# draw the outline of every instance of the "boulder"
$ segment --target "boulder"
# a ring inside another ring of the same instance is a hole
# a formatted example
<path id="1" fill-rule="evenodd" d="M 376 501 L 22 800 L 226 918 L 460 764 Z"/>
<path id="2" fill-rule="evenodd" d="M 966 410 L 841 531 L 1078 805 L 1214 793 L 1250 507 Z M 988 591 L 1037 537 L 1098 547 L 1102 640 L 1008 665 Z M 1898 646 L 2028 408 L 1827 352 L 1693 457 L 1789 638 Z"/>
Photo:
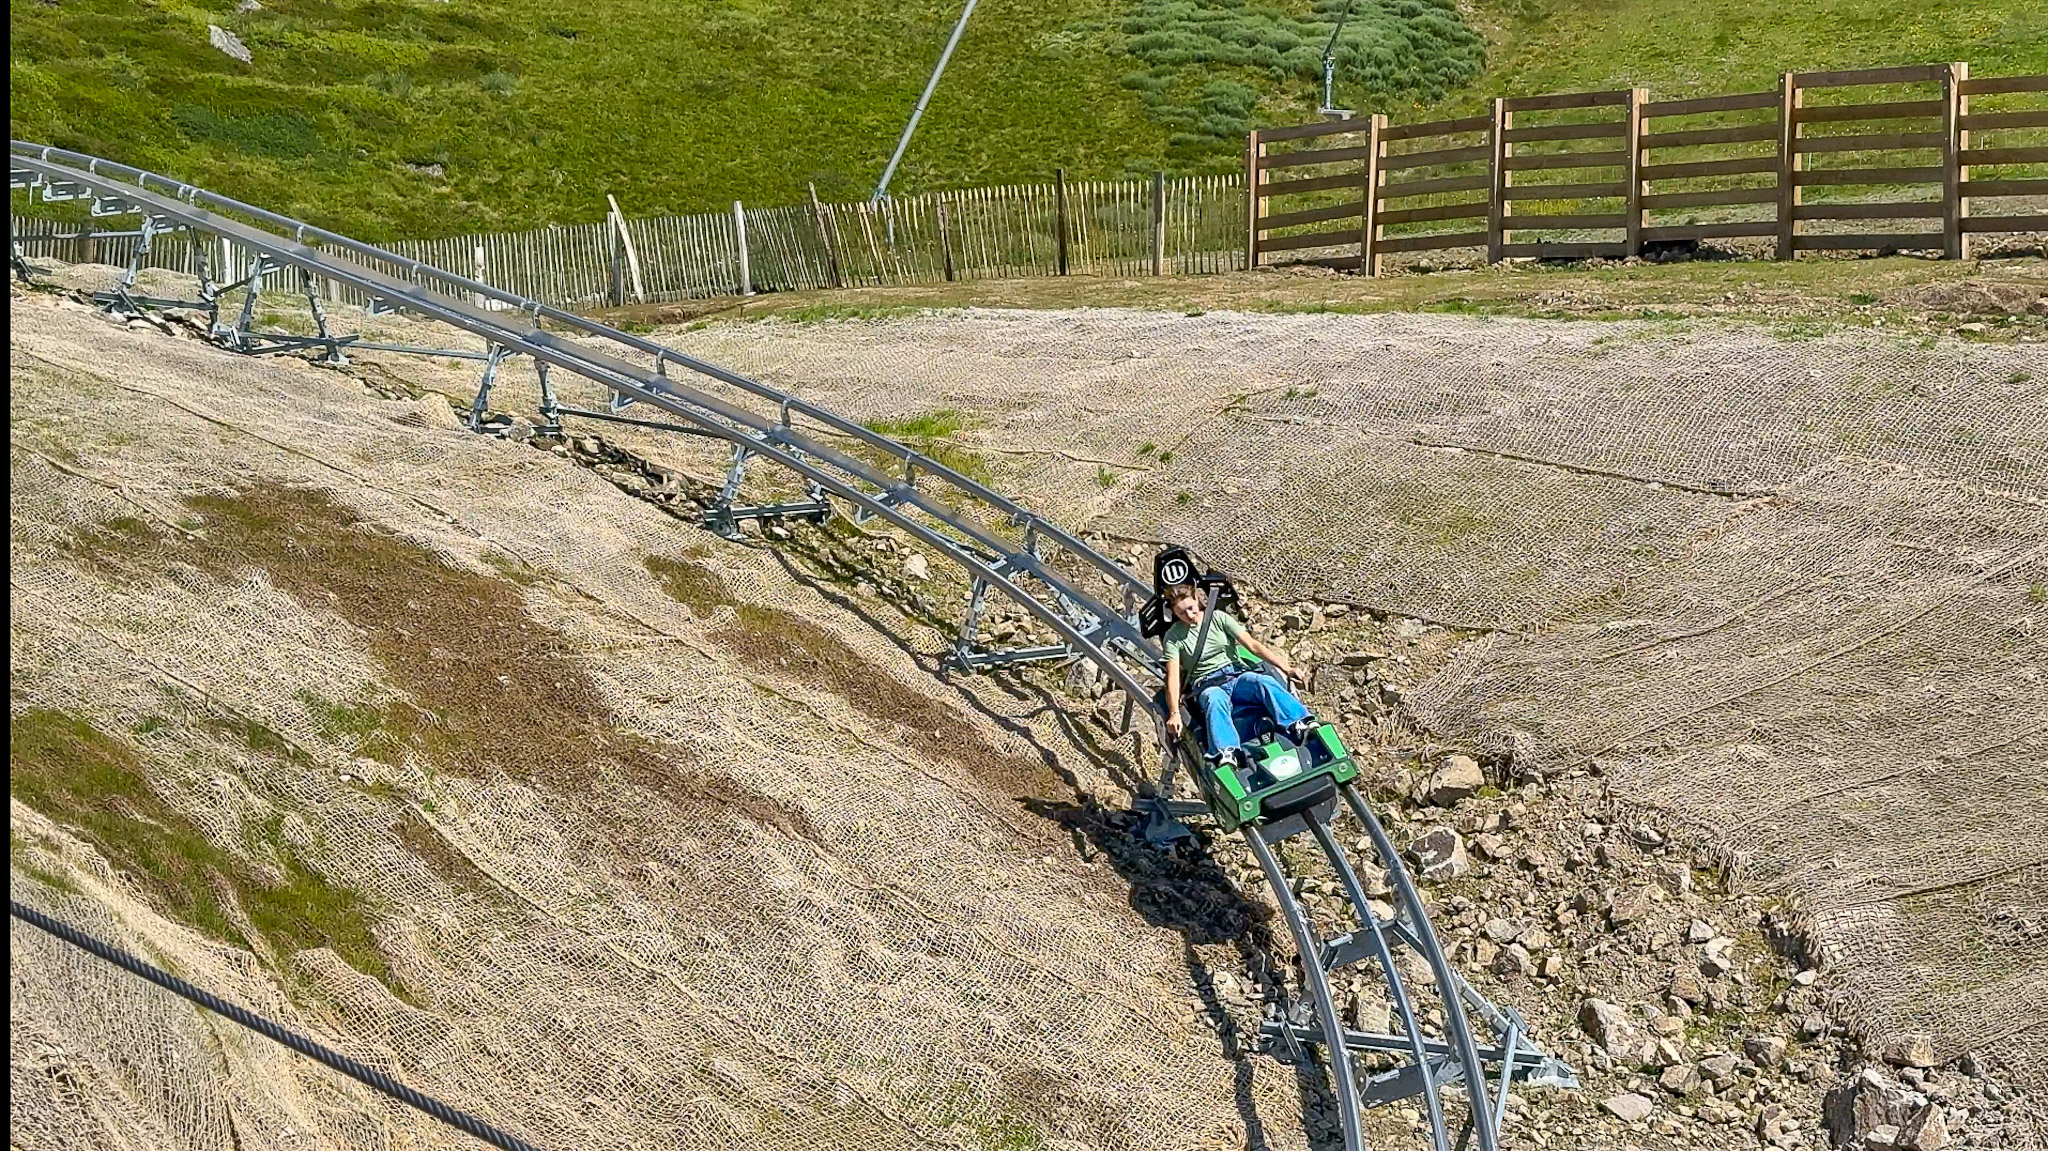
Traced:
<path id="1" fill-rule="evenodd" d="M 1490 966 L 1495 973 L 1504 976 L 1527 976 L 1534 972 L 1535 966 L 1531 956 L 1527 949 L 1517 942 L 1503 947 Z"/>
<path id="2" fill-rule="evenodd" d="M 1483 933 L 1495 943 L 1504 945 L 1516 942 L 1524 933 L 1524 926 L 1502 917 L 1496 917 L 1486 921 L 1482 928 Z"/>
<path id="3" fill-rule="evenodd" d="M 1705 990 L 1696 972 L 1681 968 L 1674 972 L 1670 983 L 1669 994 L 1674 998 L 1692 1005 L 1699 1005 L 1705 999 Z"/>
<path id="4" fill-rule="evenodd" d="M 1659 1077 L 1659 1083 L 1662 1088 L 1672 1094 L 1687 1098 L 1694 1098 L 1704 1093 L 1705 1089 L 1704 1078 L 1698 1068 L 1688 1064 L 1681 1064 L 1666 1069 Z"/>
<path id="5" fill-rule="evenodd" d="M 1478 761 L 1466 755 L 1455 754 L 1445 758 L 1427 782 L 1425 793 L 1430 803 L 1437 806 L 1447 807 L 1471 796 L 1485 786 L 1486 781 Z"/>
<path id="6" fill-rule="evenodd" d="M 1735 1056 L 1725 1053 L 1705 1058 L 1699 1065 L 1702 1075 L 1717 1086 L 1732 1082 L 1736 1078 L 1738 1062 Z"/>
<path id="7" fill-rule="evenodd" d="M 1650 913 L 1651 901 L 1642 889 L 1617 889 L 1608 900 L 1606 910 L 1611 925 L 1618 928 L 1644 920 Z"/>
<path id="8" fill-rule="evenodd" d="M 1610 1002 L 1596 999 L 1589 999 L 1581 1003 L 1578 1013 L 1578 1020 L 1581 1027 L 1600 1047 L 1611 1055 L 1633 1051 L 1641 1045 L 1642 1036 L 1624 1009 Z"/>
<path id="9" fill-rule="evenodd" d="M 1744 1053 L 1758 1068 L 1775 1069 L 1782 1065 L 1787 1048 L 1787 1041 L 1778 1037 L 1765 1036 L 1747 1038 L 1744 1043 Z"/>
<path id="10" fill-rule="evenodd" d="M 252 62 L 252 54 L 248 48 L 235 33 L 214 24 L 207 24 L 208 41 L 212 47 L 238 61 L 246 64 Z"/>
<path id="11" fill-rule="evenodd" d="M 1944 1151 L 1952 1145 L 1943 1110 L 1938 1104 L 1928 1104 L 1901 1127 L 1894 1142 L 1898 1151 Z"/>
<path id="12" fill-rule="evenodd" d="M 1446 827 L 1438 827 L 1426 832 L 1410 844 L 1409 855 L 1418 868 L 1419 877 L 1425 880 L 1455 879 L 1469 872 L 1471 865 L 1463 840 L 1454 830 Z"/>
<path id="13" fill-rule="evenodd" d="M 1624 1093 L 1609 1098 L 1602 1103 L 1602 1107 L 1615 1117 L 1625 1123 L 1636 1123 L 1647 1119 L 1654 1110 L 1654 1102 L 1650 1098 L 1634 1093 Z"/>
<path id="14" fill-rule="evenodd" d="M 1874 1068 L 1867 1068 L 1829 1091 L 1823 1100 L 1822 1123 L 1829 1134 L 1832 1147 L 1857 1148 L 1864 1144 L 1873 1132 L 1884 1125 L 1902 1129 L 1925 1104 L 1925 1100 L 1890 1080 Z"/>
<path id="15" fill-rule="evenodd" d="M 1654 873 L 1655 877 L 1668 893 L 1674 896 L 1681 896 L 1692 893 L 1693 888 L 1693 879 L 1690 867 L 1682 863 L 1667 863 L 1658 866 Z"/>

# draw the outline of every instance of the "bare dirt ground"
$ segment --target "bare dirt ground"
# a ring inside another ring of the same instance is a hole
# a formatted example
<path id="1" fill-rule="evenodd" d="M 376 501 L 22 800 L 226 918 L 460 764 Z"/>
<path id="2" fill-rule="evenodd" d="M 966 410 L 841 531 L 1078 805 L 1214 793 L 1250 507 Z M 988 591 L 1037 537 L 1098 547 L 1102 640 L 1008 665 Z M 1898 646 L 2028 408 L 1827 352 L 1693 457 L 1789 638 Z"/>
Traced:
<path id="1" fill-rule="evenodd" d="M 1258 888 L 1229 850 L 1147 856 L 1115 817 L 1129 772 L 1106 723 L 1053 679 L 928 685 L 957 586 L 908 578 L 894 544 L 799 530 L 746 547 L 715 542 L 661 512 L 718 461 L 630 436 L 539 451 L 454 429 L 474 365 L 364 356 L 353 374 L 247 360 L 29 297 L 11 307 L 13 704 L 57 750 L 144 781 L 135 809 L 251 865 L 190 848 L 180 865 L 218 876 L 219 905 L 181 909 L 53 786 L 13 803 L 14 887 L 238 995 L 354 1044 L 557 1145 L 920 1145 L 1001 1148 L 1296 1146 L 1322 1131 L 1327 1099 L 1248 1044 L 1274 981 Z M 1146 539 L 1191 538 L 1268 595 L 1259 620 L 1329 671 L 1317 703 L 1380 754 L 1386 801 L 1404 835 L 1451 825 L 1470 842 L 1470 868 L 1431 895 L 1466 964 L 1587 1071 L 1590 1091 L 1521 1108 L 1527 1146 L 1661 1149 L 1824 1145 L 1823 1098 L 1854 1069 L 1845 1023 L 1878 1052 L 1925 1034 L 1932 1051 L 1906 1059 L 1913 1117 L 1944 1108 L 1962 1146 L 2025 1146 L 2044 992 L 2040 800 L 2042 512 L 2048 458 L 2032 264 L 1971 273 L 1907 263 L 1882 292 L 1946 292 L 1905 339 L 1858 319 L 1849 294 L 1790 318 L 1565 323 L 1510 317 L 981 312 L 673 329 L 663 336 L 872 420 L 916 425 L 1039 506 L 1142 556 Z M 363 1101 L 246 1039 L 15 932 L 14 1077 L 44 1112 L 137 1146 L 214 1146 L 227 1129 L 317 1132 L 331 1145 L 441 1136 L 400 1116 L 362 1127 Z M 264 894 L 306 873 L 368 899 L 314 924 L 274 924 Z M 1410 782 L 1455 749 L 1479 754 L 1491 787 L 1454 803 Z M 1415 1116 L 1376 1112 L 1375 1137 L 1401 1147 Z M 531 745 L 449 717 L 498 714 Z M 1617 1027 L 1585 1025 L 1588 1000 L 1615 1003 Z M 498 672 L 546 686 L 493 700 Z M 531 384 L 508 383 L 497 407 L 531 406 Z M 2018 1071 L 2017 1103 L 1980 1083 Z M 376 573 L 319 570 L 370 555 Z"/>
<path id="2" fill-rule="evenodd" d="M 798 324 L 717 324 L 671 333 L 686 346 L 863 415 L 899 422 L 920 411 L 959 409 L 972 427 L 957 437 L 1014 486 L 1114 537 L 1190 541 L 1275 594 L 1453 625 L 1470 640 L 1405 702 L 1440 737 L 1497 753 L 1530 773 L 1597 770 L 1620 796 L 1729 854 L 1762 889 L 1795 905 L 1877 1044 L 1925 1031 L 1951 1056 L 1975 1049 L 2013 1069 L 2041 1099 L 2039 1023 L 2048 1013 L 2048 970 L 2039 941 L 2048 897 L 2048 824 L 2038 766 L 2048 754 L 2043 625 L 2048 597 L 2048 403 L 2035 264 L 1989 324 L 2017 334 L 2004 344 L 1838 325 L 1816 331 L 1743 321 L 1556 322 L 1515 318 L 988 311 Z"/>
<path id="3" fill-rule="evenodd" d="M 1892 328 L 1918 336 L 1958 334 L 1975 340 L 2041 339 L 2048 330 L 2048 306 L 2035 306 L 2048 289 L 2048 270 L 2037 251 L 1959 262 L 1910 257 L 1704 260 L 1670 264 L 1503 265 L 1367 278 L 1304 265 L 1217 276 L 1119 279 L 1086 276 L 793 293 L 622 308 L 606 313 L 626 323 L 659 324 L 785 316 L 803 319 L 870 316 L 909 309 L 960 307 L 1057 309 L 1104 306 L 1175 311 L 1319 312 L 1364 313 L 1400 311 L 1514 315 L 1551 319 L 1708 318 L 1757 320 L 1795 330 L 1841 327 Z"/>

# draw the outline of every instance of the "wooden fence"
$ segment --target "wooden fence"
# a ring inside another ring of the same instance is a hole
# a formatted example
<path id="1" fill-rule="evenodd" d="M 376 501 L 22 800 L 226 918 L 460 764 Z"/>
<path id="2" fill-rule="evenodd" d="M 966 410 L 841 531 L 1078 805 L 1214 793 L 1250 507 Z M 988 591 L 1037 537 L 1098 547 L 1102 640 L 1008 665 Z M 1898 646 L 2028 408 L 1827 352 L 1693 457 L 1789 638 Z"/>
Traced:
<path id="1" fill-rule="evenodd" d="M 1077 274 L 1132 276 L 1223 272 L 1243 268 L 1244 188 L 1235 175 L 1167 178 L 1131 181 L 1067 181 L 970 189 L 894 198 L 878 203 L 808 203 L 756 209 L 736 203 L 730 212 L 632 219 L 615 213 L 602 222 L 502 233 L 392 242 L 384 246 L 399 256 L 485 281 L 508 292 L 564 307 L 778 291 Z M 76 262 L 126 264 L 135 251 L 139 232 L 89 230 L 47 219 L 15 216 L 12 233 L 27 253 Z M 221 240 L 219 250 L 195 251 L 180 232 L 156 236 L 144 264 L 197 274 L 204 259 L 220 281 L 248 275 L 248 256 Z M 265 279 L 266 290 L 296 290 L 294 275 L 278 270 Z"/>
<path id="2" fill-rule="evenodd" d="M 1748 237 L 1770 241 L 1779 259 L 1820 250 L 1931 250 L 1962 259 L 1974 235 L 2048 231 L 2048 75 L 1971 79 L 1961 63 L 1785 75 L 1774 91 L 1656 101 L 1642 88 L 1496 99 L 1487 115 L 1395 126 L 1381 115 L 1255 131 L 1247 139 L 1246 265 L 1285 259 L 1351 267 L 1376 275 L 1388 255 L 1458 249 L 1483 250 L 1486 259 L 1624 257 L 1709 239 Z"/>

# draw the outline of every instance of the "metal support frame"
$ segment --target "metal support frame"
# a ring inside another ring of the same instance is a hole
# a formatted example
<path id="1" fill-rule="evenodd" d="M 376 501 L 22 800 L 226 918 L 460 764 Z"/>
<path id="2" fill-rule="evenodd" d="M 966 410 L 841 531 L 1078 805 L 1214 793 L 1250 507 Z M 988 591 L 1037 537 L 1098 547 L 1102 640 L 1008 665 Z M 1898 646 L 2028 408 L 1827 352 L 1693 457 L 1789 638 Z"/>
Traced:
<path id="1" fill-rule="evenodd" d="M 725 539 L 737 540 L 743 538 L 738 525 L 743 522 L 785 518 L 822 522 L 829 517 L 833 509 L 822 488 L 814 482 L 807 486 L 807 500 L 742 506 L 735 503 L 744 479 L 746 462 L 754 453 L 749 447 L 735 444 L 724 484 L 703 517 L 703 525 Z"/>
<path id="2" fill-rule="evenodd" d="M 910 118 L 879 180 L 870 202 L 881 202 L 887 195 L 888 187 L 928 104 L 979 0 L 966 0 L 964 7 L 920 96 L 914 107 Z"/>
<path id="3" fill-rule="evenodd" d="M 95 294 L 94 301 L 109 313 L 139 316 L 150 306 L 165 306 L 166 302 L 150 298 L 138 298 L 131 294 L 143 263 L 150 252 L 152 239 L 163 228 L 157 216 L 144 214 L 137 244 L 121 277 L 112 289 Z M 76 186 L 44 183 L 44 201 L 50 201 L 53 189 Z M 54 197 L 60 201 L 82 198 L 79 194 L 64 194 Z"/>
<path id="4" fill-rule="evenodd" d="M 980 639 L 980 621 L 986 605 L 987 581 L 976 579 L 971 588 L 965 615 L 947 662 L 949 666 L 971 674 L 983 669 L 1069 660 L 1077 655 L 1071 644 L 1034 645 L 1009 648 L 983 648 Z M 1090 606 L 1078 603 L 1053 586 L 1048 593 L 1066 622 L 1085 637 L 1099 630 L 1100 620 Z M 998 566 L 1002 571 L 1028 573 L 1042 561 L 1039 551 L 1039 534 L 1036 526 L 1027 526 L 1021 551 L 1005 557 Z M 1125 613 L 1135 617 L 1135 610 Z"/>
<path id="5" fill-rule="evenodd" d="M 243 298 L 241 307 L 233 323 L 224 329 L 217 327 L 214 336 L 232 350 L 247 352 L 250 346 L 249 340 L 255 317 L 255 310 L 263 278 L 271 268 L 267 257 L 260 252 L 251 258 L 249 274 L 244 278 L 226 286 L 225 291 L 243 290 Z"/>
<path id="6" fill-rule="evenodd" d="M 1578 1086 L 1570 1067 L 1544 1052 L 1529 1038 L 1525 1021 L 1511 1010 L 1496 1007 L 1450 968 L 1403 861 L 1354 785 L 1346 782 L 1330 800 L 1281 820 L 1242 831 L 1281 908 L 1298 953 L 1309 1015 L 1304 1021 L 1290 1002 L 1281 1022 L 1266 1024 L 1261 1033 L 1288 1052 L 1310 1047 L 1329 1065 L 1347 1135 L 1346 1151 L 1362 1150 L 1355 1118 L 1359 1110 L 1422 1095 L 1434 1151 L 1450 1151 L 1476 1138 L 1480 1151 L 1499 1151 L 1508 1087 L 1517 1082 L 1568 1088 Z M 1296 900 L 1274 846 L 1307 831 L 1336 873 L 1358 928 L 1330 939 L 1321 939 Z M 1370 963 L 1379 969 L 1401 1030 L 1394 1035 L 1345 1029 L 1336 1011 L 1330 977 L 1350 967 Z M 1329 823 L 1340 799 L 1368 835 L 1392 883 L 1398 911 L 1392 920 L 1379 918 Z M 1393 959 L 1398 947 L 1411 949 L 1429 965 L 1444 1020 L 1442 1037 L 1425 1035 L 1412 993 Z M 1352 1054 L 1398 1059 L 1396 1067 L 1360 1080 L 1350 1062 Z M 1464 1088 L 1464 1123 L 1454 1141 L 1443 1092 L 1458 1084 Z M 1473 1017 L 1493 1034 L 1482 1046 L 1473 1034 Z"/>
<path id="7" fill-rule="evenodd" d="M 486 367 L 470 414 L 473 428 L 482 425 L 498 367 L 511 354 L 531 357 L 540 376 L 542 418 L 558 434 L 563 416 L 607 420 L 719 438 L 734 445 L 733 463 L 707 522 L 731 532 L 743 519 L 804 514 L 826 515 L 842 500 L 859 522 L 879 518 L 970 575 L 974 586 L 955 655 L 970 669 L 1051 658 L 1088 659 L 1126 694 L 1126 728 L 1139 709 L 1151 718 L 1168 763 L 1143 811 L 1169 839 L 1188 832 L 1173 821 L 1207 808 L 1173 797 L 1175 758 L 1153 690 L 1163 679 L 1163 652 L 1140 632 L 1135 607 L 1151 587 L 1109 557 L 970 477 L 845 417 L 708 362 L 581 317 L 216 194 L 94 157 L 17 141 L 12 144 L 15 186 L 27 180 L 60 198 L 91 198 L 139 211 L 145 219 L 227 239 L 257 254 L 252 286 L 267 267 L 288 266 L 350 288 L 383 310 L 400 310 L 452 326 L 486 342 Z M 1347 783 L 1338 792 L 1367 833 L 1395 888 L 1400 912 L 1392 921 L 1377 920 L 1327 827 L 1336 803 L 1243 830 L 1285 916 L 1300 956 L 1305 999 L 1290 1000 L 1284 1028 L 1273 1037 L 1284 1048 L 1319 1049 L 1336 1085 L 1348 1150 L 1362 1148 L 1357 1113 L 1367 1104 L 1464 1083 L 1479 1151 L 1498 1151 L 1501 1109 L 1489 1093 L 1488 1064 L 1499 1065 L 1499 1081 L 1575 1085 L 1568 1067 L 1540 1053 L 1519 1016 L 1491 1005 L 1449 967 L 1401 857 L 1356 790 Z M 1338 870 L 1361 926 L 1348 935 L 1322 941 L 1294 897 L 1274 844 L 1308 830 Z M 1370 960 L 1386 974 L 1406 1031 L 1400 1036 L 1363 1035 L 1342 1029 L 1328 979 L 1332 972 Z M 1012 599 L 1052 634 L 1056 644 L 989 652 L 975 646 L 987 595 L 993 591 Z M 1442 1038 L 1424 1037 L 1390 957 L 1395 943 L 1412 949 L 1429 963 L 1445 1022 Z M 736 507 L 748 459 L 764 457 L 805 482 L 809 502 Z M 547 375 L 556 367 L 608 389 L 615 398 L 605 413 L 561 406 Z M 1119 592 L 1124 610 L 1110 608 L 1042 553 L 1048 545 Z M 1359 1080 L 1350 1053 L 1405 1053 L 1412 1070 Z M 847 440 L 901 463 L 900 473 L 839 448 Z M 671 422 L 618 415 L 630 403 L 656 408 Z M 1485 1048 L 1475 1042 L 1469 1020 L 1475 1017 L 1495 1035 Z M 250 302 L 231 331 L 249 343 Z M 693 373 L 688 384 L 665 373 L 668 364 Z M 936 494 L 919 489 L 925 475 L 945 490 Z M 405 268 L 403 278 L 377 270 L 379 264 Z M 1002 533 L 1023 528 L 1021 545 Z M 1450 1151 L 1437 1124 L 1438 1151 Z M 126 304 L 151 305 L 123 291 Z"/>
<path id="8" fill-rule="evenodd" d="M 10 212 L 11 271 L 25 284 L 34 284 L 35 269 L 29 264 L 20 239 L 14 229 L 15 216 Z M 13 171 L 10 180 L 11 190 L 27 190 L 32 196 L 36 181 L 35 174 Z"/>
<path id="9" fill-rule="evenodd" d="M 536 429 L 543 435 L 558 436 L 563 432 L 560 407 L 550 376 L 550 363 L 544 360 L 535 360 L 540 395 L 538 409 L 541 420 Z"/>
<path id="10" fill-rule="evenodd" d="M 482 429 L 488 409 L 490 395 L 499 369 L 507 353 L 503 345 L 494 342 L 489 345 L 488 358 L 470 409 L 469 426 L 473 431 Z"/>
<path id="11" fill-rule="evenodd" d="M 353 341 L 353 337 L 337 338 L 331 334 L 325 310 L 314 287 L 315 279 L 311 274 L 301 270 L 301 287 L 304 294 L 318 334 L 316 342 L 327 349 L 322 361 L 338 366 L 348 364 L 348 359 L 341 349 L 344 345 Z"/>

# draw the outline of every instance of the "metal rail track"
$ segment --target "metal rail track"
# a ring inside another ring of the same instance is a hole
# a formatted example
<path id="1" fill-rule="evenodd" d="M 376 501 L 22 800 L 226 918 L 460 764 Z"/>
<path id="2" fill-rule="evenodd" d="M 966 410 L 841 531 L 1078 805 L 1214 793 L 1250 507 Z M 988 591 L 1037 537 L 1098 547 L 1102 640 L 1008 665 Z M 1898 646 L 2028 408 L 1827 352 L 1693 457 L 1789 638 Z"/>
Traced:
<path id="1" fill-rule="evenodd" d="M 951 660 L 967 670 L 1024 662 L 1087 659 L 1126 694 L 1125 730 L 1141 708 L 1168 749 L 1155 690 L 1163 681 L 1162 652 L 1139 632 L 1137 610 L 1150 586 L 1067 531 L 924 453 L 784 391 L 638 336 L 191 185 L 89 155 L 13 140 L 10 185 L 50 200 L 89 200 L 95 215 L 141 215 L 140 248 L 117 286 L 97 297 L 109 309 L 137 312 L 173 305 L 206 309 L 216 341 L 240 352 L 307 351 L 342 360 L 348 348 L 457 354 L 485 361 L 471 424 L 480 425 L 500 369 L 512 356 L 526 356 L 539 375 L 542 428 L 558 433 L 564 416 L 721 439 L 732 445 L 732 463 L 705 525 L 730 534 L 745 519 L 830 514 L 837 499 L 858 519 L 881 518 L 964 568 L 974 581 Z M 1355 789 L 1346 784 L 1340 798 L 1370 839 L 1399 904 L 1393 917 L 1378 916 L 1330 827 L 1337 800 L 1243 833 L 1280 905 L 1298 954 L 1304 993 L 1266 1033 L 1282 1051 L 1316 1050 L 1329 1066 L 1346 1151 L 1364 1151 L 1363 1108 L 1422 1095 L 1434 1151 L 1452 1151 L 1450 1088 L 1463 1084 L 1464 1142 L 1475 1134 L 1481 1151 L 1498 1151 L 1508 1086 L 1516 1080 L 1575 1087 L 1570 1069 L 1535 1047 L 1520 1016 L 1491 1004 L 1452 970 L 1398 850 Z M 340 283 L 370 299 L 373 310 L 401 311 L 449 325 L 484 341 L 485 354 L 369 343 L 330 333 L 313 281 Z M 254 255 L 245 276 L 221 282 L 214 274 L 211 242 L 202 246 L 199 300 L 161 300 L 133 292 L 151 237 L 182 229 L 193 238 L 222 237 Z M 1357 928 L 1327 940 L 1318 935 L 1274 846 L 1306 832 L 1339 877 Z M 1400 1020 L 1400 1034 L 1368 1034 L 1344 1028 L 1329 976 L 1360 963 L 1378 967 Z M 299 269 L 318 336 L 257 331 L 253 325 L 255 288 L 278 267 Z M 1056 638 L 1055 643 L 996 649 L 981 641 L 981 618 L 991 589 L 1017 603 Z M 749 507 L 738 502 L 748 461 L 763 458 L 804 480 L 807 500 Z M 1434 1039 L 1393 958 L 1402 947 L 1412 949 L 1430 969 L 1443 1034 Z M 1162 779 L 1142 804 L 1152 832 L 1181 831 L 1173 818 L 1206 810 L 1171 798 L 1176 753 L 1168 750 Z M 563 370 L 608 388 L 613 400 L 603 409 L 564 406 L 555 396 L 549 371 Z M 1103 602 L 1082 586 L 1074 571 L 1105 581 L 1120 607 Z M 222 320 L 221 297 L 248 288 L 238 315 Z M 1381 1073 L 1363 1076 L 1354 1055 L 1395 1064 Z M 1494 1036 L 1485 1047 L 1474 1038 L 1473 1016 Z M 659 420 L 623 413 L 639 404 L 664 414 Z M 18 276 L 30 273 L 16 245 L 12 260 Z"/>

